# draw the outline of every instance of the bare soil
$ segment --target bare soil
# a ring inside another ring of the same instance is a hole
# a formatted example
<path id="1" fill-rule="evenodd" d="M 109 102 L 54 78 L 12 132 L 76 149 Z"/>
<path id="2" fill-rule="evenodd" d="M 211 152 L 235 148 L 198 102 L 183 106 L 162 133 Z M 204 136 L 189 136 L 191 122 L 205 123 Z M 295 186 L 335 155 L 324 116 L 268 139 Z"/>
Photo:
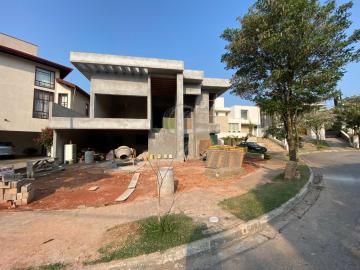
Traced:
<path id="1" fill-rule="evenodd" d="M 67 167 L 65 171 L 53 173 L 42 177 L 38 177 L 33 183 L 36 191 L 34 201 L 25 206 L 20 206 L 15 209 L 16 211 L 27 210 L 49 210 L 70 209 L 88 207 L 99 207 L 114 204 L 116 198 L 122 194 L 127 188 L 133 173 L 125 172 L 104 173 L 106 168 L 102 162 L 91 165 L 77 164 Z M 244 171 L 243 175 L 238 175 L 224 179 L 211 179 L 204 175 L 205 163 L 199 160 L 192 160 L 184 162 L 174 162 L 170 165 L 174 167 L 174 174 L 177 192 L 184 192 L 192 190 L 205 188 L 209 191 L 231 195 L 234 190 L 230 188 L 232 184 L 238 181 L 243 176 L 255 170 L 255 166 L 245 162 L 243 163 Z M 140 199 L 151 197 L 155 197 L 157 193 L 156 184 L 156 176 L 150 166 L 147 164 L 143 168 L 135 191 L 128 199 L 125 203 Z M 0 204 L 0 210 L 9 210 L 9 203 Z M 96 191 L 89 191 L 88 189 L 93 186 L 100 186 Z"/>

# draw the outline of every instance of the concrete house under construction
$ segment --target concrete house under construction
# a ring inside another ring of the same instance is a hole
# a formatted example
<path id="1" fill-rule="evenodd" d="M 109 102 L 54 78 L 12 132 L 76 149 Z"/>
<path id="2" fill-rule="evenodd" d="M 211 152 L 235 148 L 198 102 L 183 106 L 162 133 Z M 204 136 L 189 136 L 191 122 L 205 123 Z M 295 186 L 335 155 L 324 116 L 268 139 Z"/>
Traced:
<path id="1" fill-rule="evenodd" d="M 202 70 L 185 70 L 183 61 L 99 54 L 78 52 L 71 52 L 70 59 L 73 64 L 90 82 L 90 112 L 88 118 L 76 112 L 53 103 L 50 109 L 50 127 L 54 129 L 54 148 L 53 155 L 63 161 L 64 155 L 64 144 L 71 142 L 77 145 L 78 150 L 89 147 L 101 152 L 107 152 L 123 144 L 136 149 L 137 153 L 147 151 L 151 154 L 160 155 L 171 155 L 175 158 L 182 159 L 187 156 L 197 157 L 201 151 L 202 145 L 219 131 L 219 125 L 215 123 L 213 108 L 215 98 L 225 92 L 230 86 L 228 79 L 205 78 Z"/>

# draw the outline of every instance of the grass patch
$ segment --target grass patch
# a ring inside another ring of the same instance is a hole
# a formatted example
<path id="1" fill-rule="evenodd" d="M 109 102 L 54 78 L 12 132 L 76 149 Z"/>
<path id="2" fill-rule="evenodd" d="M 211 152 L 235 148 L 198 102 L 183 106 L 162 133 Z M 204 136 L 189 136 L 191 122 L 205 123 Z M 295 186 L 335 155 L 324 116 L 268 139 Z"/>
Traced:
<path id="1" fill-rule="evenodd" d="M 309 179 L 310 171 L 306 165 L 299 165 L 298 168 L 302 178 L 285 181 L 283 173 L 278 175 L 272 179 L 272 182 L 257 186 L 257 187 L 245 194 L 223 200 L 219 204 L 220 206 L 242 220 L 247 221 L 258 217 L 278 207 L 297 194 Z"/>
<path id="2" fill-rule="evenodd" d="M 107 231 L 104 237 L 108 239 L 108 243 L 106 243 L 98 250 L 101 257 L 93 261 L 85 262 L 85 264 L 92 264 L 127 258 L 147 254 L 158 251 L 163 251 L 167 249 L 201 239 L 207 236 L 203 233 L 208 227 L 204 224 L 197 224 L 193 222 L 191 218 L 183 214 L 173 214 L 162 217 L 160 223 L 158 222 L 157 217 L 152 217 L 132 223 L 115 226 Z"/>
<path id="3" fill-rule="evenodd" d="M 330 147 L 326 141 L 324 140 L 318 140 L 320 141 L 313 140 L 308 141 L 315 146 L 316 146 L 318 150 L 320 150 L 325 149 Z"/>
<path id="4" fill-rule="evenodd" d="M 60 270 L 65 268 L 66 266 L 66 264 L 60 263 L 55 263 L 53 264 L 48 264 L 35 267 L 17 268 L 13 269 L 16 270 Z"/>

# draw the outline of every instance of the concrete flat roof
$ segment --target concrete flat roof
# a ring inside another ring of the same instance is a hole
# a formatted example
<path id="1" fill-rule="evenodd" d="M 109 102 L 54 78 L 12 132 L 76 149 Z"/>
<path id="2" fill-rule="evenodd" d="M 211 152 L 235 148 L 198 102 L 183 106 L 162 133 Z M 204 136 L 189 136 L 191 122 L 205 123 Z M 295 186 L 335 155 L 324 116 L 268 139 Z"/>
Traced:
<path id="1" fill-rule="evenodd" d="M 202 87 L 209 88 L 227 89 L 230 88 L 231 84 L 229 79 L 211 78 L 204 78 L 202 82 Z"/>
<path id="2" fill-rule="evenodd" d="M 204 71 L 202 70 L 192 70 L 186 69 L 183 71 L 184 79 L 195 80 L 203 80 L 204 75 Z"/>
<path id="3" fill-rule="evenodd" d="M 80 63 L 89 64 L 112 65 L 120 66 L 135 67 L 155 69 L 161 69 L 179 71 L 184 71 L 184 62 L 177 60 L 173 60 L 154 58 L 136 57 L 130 56 L 126 56 L 103 54 L 92 53 L 80 52 L 70 52 L 70 60 L 73 64 Z"/>

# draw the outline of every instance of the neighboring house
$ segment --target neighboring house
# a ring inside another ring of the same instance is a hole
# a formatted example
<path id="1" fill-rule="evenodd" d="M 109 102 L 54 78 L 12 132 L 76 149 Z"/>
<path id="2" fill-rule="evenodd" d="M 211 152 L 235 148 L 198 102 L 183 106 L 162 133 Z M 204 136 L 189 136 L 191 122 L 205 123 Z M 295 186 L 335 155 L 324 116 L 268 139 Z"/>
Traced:
<path id="1" fill-rule="evenodd" d="M 215 98 L 226 91 L 231 86 L 228 79 L 204 78 L 204 72 L 200 70 L 185 70 L 183 61 L 160 59 L 98 54 L 93 53 L 71 52 L 70 59 L 73 64 L 90 82 L 90 117 L 79 117 L 71 110 L 58 110 L 59 105 L 53 104 L 50 115 L 50 127 L 54 129 L 54 155 L 60 159 L 64 160 L 64 144 L 71 142 L 77 145 L 77 150 L 92 148 L 103 153 L 123 145 L 135 148 L 138 154 L 147 151 L 151 154 L 182 159 L 188 156 L 193 157 L 198 156 L 209 141 L 211 136 L 219 132 L 219 127 L 214 121 L 212 113 Z"/>
<path id="2" fill-rule="evenodd" d="M 218 97 L 215 101 L 215 105 L 214 110 L 216 121 L 220 126 L 220 133 L 218 134 L 219 138 L 222 138 L 230 136 L 239 137 L 244 137 L 248 135 L 256 136 L 258 137 L 263 135 L 262 132 L 260 108 L 256 106 L 235 105 L 231 107 L 224 107 L 224 97 Z"/>
<path id="3" fill-rule="evenodd" d="M 30 148 L 36 148 L 39 152 L 41 149 L 35 145 L 33 138 L 37 136 L 42 129 L 49 126 L 49 103 L 54 102 L 58 103 L 68 108 L 73 109 L 84 116 L 89 105 L 89 94 L 77 86 L 66 81 L 64 79 L 73 69 L 39 57 L 37 54 L 38 46 L 22 40 L 0 33 L 0 142 L 12 142 L 15 147 L 15 155 L 20 155 L 28 153 Z"/>

